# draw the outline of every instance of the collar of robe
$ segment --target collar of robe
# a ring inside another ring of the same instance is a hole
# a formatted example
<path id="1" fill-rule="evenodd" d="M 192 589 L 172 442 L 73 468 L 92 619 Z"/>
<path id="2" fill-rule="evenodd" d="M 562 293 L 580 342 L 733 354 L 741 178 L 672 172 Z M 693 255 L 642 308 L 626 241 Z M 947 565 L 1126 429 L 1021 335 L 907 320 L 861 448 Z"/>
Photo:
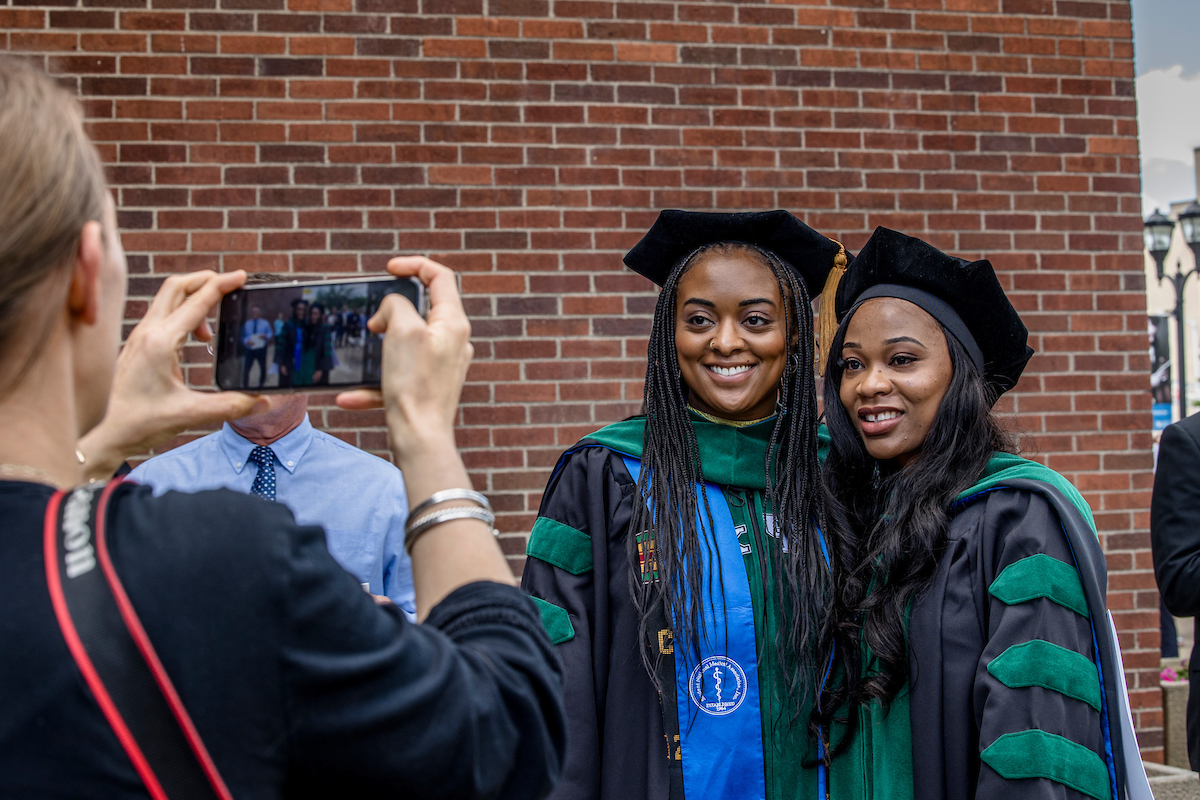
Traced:
<path id="1" fill-rule="evenodd" d="M 735 427 L 719 422 L 711 422 L 690 409 L 689 414 L 696 437 L 704 480 L 724 486 L 734 486 L 761 491 L 766 491 L 765 462 L 771 435 L 777 417 L 773 416 L 755 424 L 739 427 Z M 585 438 L 618 453 L 641 459 L 644 451 L 645 416 L 637 416 L 608 426 Z"/>
<path id="2" fill-rule="evenodd" d="M 1089 505 L 1075 486 L 1064 477 L 1049 467 L 1013 454 L 1001 452 L 994 452 L 976 483 L 960 494 L 956 501 L 956 506 L 964 506 L 991 490 L 1005 486 L 1010 480 L 1021 479 L 1038 481 L 1052 486 L 1079 511 L 1095 533 L 1097 528 Z"/>
<path id="3" fill-rule="evenodd" d="M 750 420 L 733 420 L 722 418 L 718 416 L 704 412 L 688 404 L 687 409 L 690 414 L 698 416 L 707 421 L 732 427 L 741 428 L 757 425 L 772 419 L 776 414 L 772 414 L 758 419 Z"/>
<path id="4" fill-rule="evenodd" d="M 998 451 L 993 453 L 983 471 L 974 484 L 957 497 L 954 505 L 956 509 L 964 507 L 994 489 L 1003 487 L 1010 480 L 1020 479 L 1037 481 L 1050 485 L 1063 495 L 1066 500 L 1077 509 L 1095 533 L 1096 527 L 1090 506 L 1075 486 L 1064 477 L 1049 467 L 1013 454 Z M 823 463 L 828 454 L 831 442 L 827 426 L 822 423 L 818 429 L 819 458 Z"/>

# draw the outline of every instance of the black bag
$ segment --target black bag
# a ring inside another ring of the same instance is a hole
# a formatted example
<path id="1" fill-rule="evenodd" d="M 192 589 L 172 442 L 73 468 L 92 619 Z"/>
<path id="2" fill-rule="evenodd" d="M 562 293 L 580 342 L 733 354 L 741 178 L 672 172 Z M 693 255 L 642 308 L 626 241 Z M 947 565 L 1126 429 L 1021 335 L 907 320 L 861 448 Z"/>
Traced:
<path id="1" fill-rule="evenodd" d="M 44 549 L 47 579 L 55 614 L 67 645 L 97 703 L 154 800 L 228 800 L 232 799 L 142 627 L 109 558 L 104 535 L 108 500 L 121 480 L 106 484 L 95 483 L 54 494 L 46 510 L 44 531 Z"/>

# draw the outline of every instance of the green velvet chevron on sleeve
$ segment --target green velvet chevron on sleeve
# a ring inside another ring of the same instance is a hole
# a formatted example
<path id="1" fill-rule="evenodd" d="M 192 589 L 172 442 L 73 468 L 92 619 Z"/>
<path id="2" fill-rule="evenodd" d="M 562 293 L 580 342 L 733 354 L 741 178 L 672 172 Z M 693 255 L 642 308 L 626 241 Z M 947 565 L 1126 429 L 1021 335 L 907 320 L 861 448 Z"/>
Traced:
<path id="1" fill-rule="evenodd" d="M 567 611 L 557 605 L 531 595 L 532 599 L 538 608 L 543 626 L 553 644 L 559 644 L 574 639 L 575 632 Z"/>
<path id="2" fill-rule="evenodd" d="M 590 536 L 568 525 L 546 517 L 539 516 L 535 521 L 527 545 L 527 556 L 535 558 L 565 570 L 575 576 L 590 572 L 593 568 L 592 548 Z"/>
<path id="3" fill-rule="evenodd" d="M 1013 605 L 1039 598 L 1046 598 L 1087 618 L 1089 614 L 1081 581 L 1075 567 L 1043 553 L 1039 553 L 1019 560 L 1007 566 L 989 587 L 989 593 L 1006 604 Z"/>
<path id="4" fill-rule="evenodd" d="M 1026 730 L 1000 736 L 980 754 L 981 759 L 1005 779 L 1046 778 L 1074 789 L 1097 800 L 1112 800 L 1112 787 L 1107 766 L 1097 753 L 1064 737 L 1038 730 Z"/>
<path id="5" fill-rule="evenodd" d="M 987 665 L 987 671 L 1009 688 L 1039 686 L 1081 701 L 1099 711 L 1101 700 L 1098 674 L 1095 664 L 1084 655 L 1044 640 L 1034 640 L 1012 645 Z"/>

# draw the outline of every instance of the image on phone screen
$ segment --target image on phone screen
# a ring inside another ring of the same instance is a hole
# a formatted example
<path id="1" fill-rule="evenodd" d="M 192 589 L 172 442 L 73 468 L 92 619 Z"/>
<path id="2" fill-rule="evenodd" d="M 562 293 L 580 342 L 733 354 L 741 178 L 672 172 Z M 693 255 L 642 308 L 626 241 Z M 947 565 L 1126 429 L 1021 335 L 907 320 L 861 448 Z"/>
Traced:
<path id="1" fill-rule="evenodd" d="M 221 304 L 215 380 L 219 389 L 248 391 L 310 387 L 338 388 L 379 385 L 383 338 L 367 330 L 367 323 L 387 294 L 400 293 L 420 309 L 424 287 L 412 279 L 382 278 L 332 282 L 262 284 L 243 288 L 226 296 Z"/>

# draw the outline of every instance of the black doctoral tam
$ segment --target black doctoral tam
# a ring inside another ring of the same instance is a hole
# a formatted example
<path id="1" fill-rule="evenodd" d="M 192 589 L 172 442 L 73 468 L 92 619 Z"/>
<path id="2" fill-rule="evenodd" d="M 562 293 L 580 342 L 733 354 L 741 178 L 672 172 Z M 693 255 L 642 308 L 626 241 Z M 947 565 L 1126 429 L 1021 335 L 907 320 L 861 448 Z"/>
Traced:
<path id="1" fill-rule="evenodd" d="M 819 233 L 785 210 L 727 213 L 697 212 L 669 209 L 661 212 L 652 227 L 623 259 L 627 266 L 660 286 L 664 284 L 677 264 L 703 246 L 723 242 L 746 243 L 771 252 L 796 273 L 812 297 L 819 294 L 839 253 L 845 260 L 845 251 L 839 243 Z"/>
<path id="2" fill-rule="evenodd" d="M 839 322 L 857 303 L 876 297 L 897 297 L 915 303 L 936 319 L 963 344 L 996 396 L 1014 387 L 1034 351 L 1028 346 L 1028 330 L 1002 288 L 989 260 L 968 261 L 946 254 L 924 241 L 883 227 L 878 227 L 848 268 L 837 288 L 835 307 Z"/>

